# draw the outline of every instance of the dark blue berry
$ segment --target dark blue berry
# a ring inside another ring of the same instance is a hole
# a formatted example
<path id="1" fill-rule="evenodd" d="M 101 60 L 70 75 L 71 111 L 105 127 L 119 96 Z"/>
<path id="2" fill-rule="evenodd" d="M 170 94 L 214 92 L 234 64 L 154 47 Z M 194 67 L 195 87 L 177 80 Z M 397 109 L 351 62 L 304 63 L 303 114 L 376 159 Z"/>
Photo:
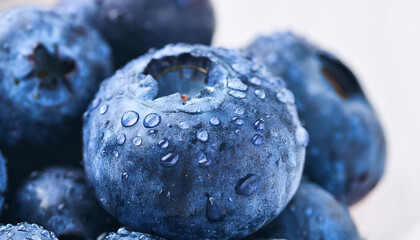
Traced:
<path id="1" fill-rule="evenodd" d="M 0 225 L 0 239 L 3 240 L 58 240 L 53 232 L 51 232 L 35 224 L 21 223 L 15 225 L 8 224 L 6 225 Z"/>
<path id="2" fill-rule="evenodd" d="M 12 205 L 10 211 L 13 218 L 17 221 L 35 222 L 55 232 L 60 239 L 94 239 L 103 232 L 113 230 L 115 224 L 107 214 L 100 206 L 92 193 L 92 191 L 86 184 L 83 170 L 59 167 L 53 167 L 40 172 L 33 172 L 16 193 L 15 197 L 11 200 Z"/>
<path id="3" fill-rule="evenodd" d="M 4 201 L 5 193 L 5 192 L 7 188 L 7 180 L 6 161 L 3 156 L 1 152 L 0 153 L 0 214 L 1 214 Z"/>
<path id="4" fill-rule="evenodd" d="M 116 233 L 111 233 L 103 237 L 101 237 L 97 240 L 165 240 L 165 239 L 155 236 L 148 234 L 136 232 L 130 230 L 124 227 L 119 229 Z"/>
<path id="5" fill-rule="evenodd" d="M 215 27 L 215 18 L 212 6 L 209 0 L 146 0 L 144 1 L 132 0 L 61 0 L 59 7 L 65 11 L 97 28 L 109 43 L 113 50 L 116 66 L 120 67 L 130 60 L 135 58 L 145 53 L 151 48 L 160 48 L 169 43 L 199 43 L 207 45 L 211 43 L 212 38 Z"/>
<path id="6" fill-rule="evenodd" d="M 110 49 L 107 45 L 95 31 L 82 25 L 75 25 L 72 21 L 51 10 L 27 7 L 13 9 L 1 15 L 0 21 L 0 145 L 7 156 L 12 153 L 20 155 L 25 154 L 33 157 L 32 153 L 45 153 L 38 158 L 44 158 L 59 146 L 63 148 L 76 142 L 80 136 L 82 114 L 102 80 L 111 73 L 112 69 Z"/>
<path id="7" fill-rule="evenodd" d="M 347 209 L 333 198 L 334 197 L 317 185 L 310 183 L 302 183 L 296 194 L 282 213 L 276 219 L 252 236 L 246 239 L 276 239 L 280 238 L 298 240 L 353 240 L 359 240 L 361 239 L 354 223 Z"/>
<path id="8" fill-rule="evenodd" d="M 303 39 L 290 33 L 284 33 L 259 38 L 253 43 L 248 48 L 259 62 L 264 63 L 273 75 L 283 77 L 290 89 L 294 92 L 299 115 L 311 137 L 308 147 L 304 173 L 317 183 L 329 191 L 338 199 L 348 204 L 353 204 L 365 196 L 378 182 L 381 178 L 384 170 L 386 150 L 384 135 L 381 126 L 373 109 L 354 74 L 341 62 L 337 58 L 315 46 Z M 284 100 L 291 98 L 286 94 L 282 93 L 277 96 Z"/>
<path id="9" fill-rule="evenodd" d="M 138 231 L 151 233 L 171 239 L 225 239 L 238 238 L 250 234 L 278 215 L 292 197 L 299 184 L 307 139 L 298 119 L 295 105 L 291 102 L 282 102 L 277 99 L 273 86 L 279 91 L 287 91 L 280 82 L 265 73 L 264 69 L 247 58 L 240 51 L 215 48 L 198 45 L 169 45 L 161 50 L 143 56 L 131 63 L 104 82 L 87 112 L 90 116 L 84 125 L 84 161 L 87 175 L 104 207 L 123 224 Z M 264 99 L 255 94 L 256 90 L 265 91 Z M 128 115 L 132 116 L 131 124 L 123 124 Z M 107 95 L 115 96 L 109 101 L 104 101 Z M 100 111 L 106 105 L 107 112 Z M 119 141 L 123 135 L 126 141 Z"/>

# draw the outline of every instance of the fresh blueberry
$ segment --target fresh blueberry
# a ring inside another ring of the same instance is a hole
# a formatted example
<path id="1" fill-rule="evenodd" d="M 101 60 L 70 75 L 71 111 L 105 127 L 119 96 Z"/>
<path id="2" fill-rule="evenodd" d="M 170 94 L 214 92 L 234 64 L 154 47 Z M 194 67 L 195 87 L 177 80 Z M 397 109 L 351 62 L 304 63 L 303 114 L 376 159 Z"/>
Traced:
<path id="1" fill-rule="evenodd" d="M 273 75 L 283 77 L 296 97 L 296 103 L 300 117 L 311 137 L 306 156 L 306 161 L 304 173 L 339 199 L 347 204 L 353 204 L 365 196 L 380 180 L 384 171 L 386 146 L 383 131 L 376 115 L 355 76 L 345 65 L 332 55 L 322 50 L 303 39 L 290 33 L 280 34 L 281 33 L 265 37 L 260 37 L 253 43 L 248 48 L 259 62 L 264 63 Z M 284 98 L 284 94 L 278 96 Z"/>
<path id="2" fill-rule="evenodd" d="M 8 225 L 0 225 L 0 239 L 3 240 L 24 240 L 22 239 L 29 240 L 58 240 L 53 232 L 51 232 L 35 224 L 21 223 L 20 223 L 16 225 L 6 224 Z"/>
<path id="3" fill-rule="evenodd" d="M 111 233 L 101 238 L 101 237 L 97 240 L 165 240 L 165 239 L 148 234 L 136 232 L 130 230 L 124 227 L 119 229 L 118 230 L 116 233 Z"/>
<path id="4" fill-rule="evenodd" d="M 274 220 L 251 237 L 248 239 L 268 239 L 281 238 L 297 240 L 317 240 L 321 239 L 326 240 L 359 240 L 361 239 L 354 223 L 347 209 L 333 198 L 334 197 L 317 185 L 303 182 L 299 188 L 296 194 L 282 213 Z"/>
<path id="5" fill-rule="evenodd" d="M 1 214 L 4 201 L 4 197 L 6 189 L 7 189 L 7 175 L 6 166 L 6 162 L 3 156 L 0 151 L 0 214 Z"/>
<path id="6" fill-rule="evenodd" d="M 33 152 L 44 152 L 43 158 L 59 146 L 69 145 L 77 141 L 80 136 L 82 120 L 82 114 L 98 87 L 100 82 L 113 71 L 110 58 L 111 52 L 107 45 L 96 32 L 81 25 L 73 24 L 71 19 L 66 18 L 53 11 L 46 9 L 26 7 L 13 9 L 0 16 L 0 144 L 6 156 L 11 152 L 21 155 L 23 153 L 32 156 Z"/>
<path id="7" fill-rule="evenodd" d="M 12 201 L 11 213 L 16 221 L 21 221 L 34 222 L 43 226 L 55 232 L 60 239 L 94 239 L 100 234 L 105 231 L 114 230 L 114 223 L 108 215 L 100 206 L 93 194 L 91 189 L 86 184 L 83 170 L 59 167 L 53 167 L 40 172 L 34 172 L 24 183 L 17 192 L 15 197 Z"/>
<path id="8" fill-rule="evenodd" d="M 112 47 L 116 66 L 120 67 L 130 60 L 137 57 L 146 52 L 151 48 L 160 48 L 169 43 L 199 43 L 209 45 L 211 41 L 215 27 L 215 19 L 213 10 L 210 0 L 102 0 L 61 0 L 60 8 L 74 16 L 79 16 L 79 19 L 86 21 L 99 30 Z"/>
<path id="9" fill-rule="evenodd" d="M 308 136 L 298 120 L 296 108 L 293 102 L 278 100 L 273 89 L 291 94 L 281 83 L 267 74 L 262 66 L 253 62 L 239 51 L 195 45 L 180 44 L 169 45 L 161 50 L 143 56 L 133 61 L 101 85 L 100 89 L 88 110 L 84 128 L 84 162 L 88 178 L 96 190 L 96 194 L 105 208 L 123 224 L 135 230 L 173 239 L 231 239 L 245 236 L 255 231 L 280 213 L 297 189 L 303 168 L 305 149 Z"/>

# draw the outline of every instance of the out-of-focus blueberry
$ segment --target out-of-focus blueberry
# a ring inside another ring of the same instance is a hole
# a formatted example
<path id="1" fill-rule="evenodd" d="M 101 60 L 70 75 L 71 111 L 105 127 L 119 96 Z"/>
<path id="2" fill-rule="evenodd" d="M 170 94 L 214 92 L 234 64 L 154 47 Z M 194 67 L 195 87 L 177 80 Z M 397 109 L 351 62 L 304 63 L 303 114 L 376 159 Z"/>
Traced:
<path id="1" fill-rule="evenodd" d="M 296 103 L 301 120 L 311 136 L 306 156 L 306 161 L 304 173 L 317 183 L 329 191 L 338 199 L 348 204 L 353 204 L 362 198 L 376 185 L 383 175 L 385 162 L 386 149 L 384 135 L 381 126 L 373 109 L 362 90 L 356 77 L 345 65 L 332 55 L 306 41 L 306 40 L 291 33 L 277 34 L 259 38 L 247 48 L 259 62 L 265 64 L 272 74 L 283 78 L 296 97 Z M 279 98 L 286 98 L 283 93 Z"/>

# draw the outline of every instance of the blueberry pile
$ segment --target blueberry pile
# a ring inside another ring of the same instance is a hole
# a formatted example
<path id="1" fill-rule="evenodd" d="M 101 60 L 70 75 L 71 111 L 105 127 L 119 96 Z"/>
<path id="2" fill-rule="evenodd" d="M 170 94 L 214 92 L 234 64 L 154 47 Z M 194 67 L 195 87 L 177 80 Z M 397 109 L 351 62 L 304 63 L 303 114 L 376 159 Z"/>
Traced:
<path id="1" fill-rule="evenodd" d="M 13 9 L 0 14 L 0 204 L 0 240 L 48 240 L 52 239 L 71 240 L 217 240 L 221 239 L 356 240 L 361 239 L 347 207 L 358 202 L 370 192 L 380 180 L 384 172 L 386 145 L 383 131 L 376 115 L 356 77 L 337 57 L 292 33 L 280 33 L 259 37 L 244 50 L 221 48 L 210 46 L 215 26 L 214 12 L 210 0 L 62 0 L 53 8 L 27 7 Z"/>

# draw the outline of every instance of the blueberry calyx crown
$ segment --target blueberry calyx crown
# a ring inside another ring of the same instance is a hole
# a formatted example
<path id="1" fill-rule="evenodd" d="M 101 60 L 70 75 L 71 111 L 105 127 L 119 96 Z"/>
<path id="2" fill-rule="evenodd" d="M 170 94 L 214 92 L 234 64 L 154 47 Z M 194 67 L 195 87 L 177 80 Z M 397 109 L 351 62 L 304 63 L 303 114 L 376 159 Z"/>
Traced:
<path id="1" fill-rule="evenodd" d="M 208 84 L 208 75 L 211 63 L 210 59 L 203 57 L 195 57 L 189 54 L 183 54 L 176 57 L 171 56 L 160 59 L 154 59 L 149 63 L 144 72 L 145 75 L 151 74 L 153 78 L 157 80 L 159 87 L 157 98 L 179 92 L 183 101 L 187 101 L 194 97 L 198 93 Z"/>
<path id="2" fill-rule="evenodd" d="M 352 95 L 363 95 L 362 90 L 355 75 L 351 71 L 350 69 L 339 60 L 332 55 L 326 52 L 321 51 L 319 54 L 319 58 L 321 62 L 322 66 L 322 72 L 325 77 L 331 84 L 339 96 L 344 99 L 348 99 Z"/>
<path id="3" fill-rule="evenodd" d="M 24 80 L 29 80 L 35 78 L 39 80 L 40 82 L 38 86 L 39 89 L 53 90 L 57 88 L 58 84 L 61 82 L 70 93 L 74 93 L 74 90 L 69 81 L 69 77 L 76 69 L 76 62 L 70 58 L 60 56 L 59 50 L 59 46 L 56 44 L 54 44 L 54 52 L 50 52 L 43 44 L 39 43 L 34 49 L 32 54 L 27 56 L 28 61 L 32 63 L 33 67 L 31 71 L 25 76 L 24 75 Z M 37 99 L 37 93 L 33 96 Z"/>

